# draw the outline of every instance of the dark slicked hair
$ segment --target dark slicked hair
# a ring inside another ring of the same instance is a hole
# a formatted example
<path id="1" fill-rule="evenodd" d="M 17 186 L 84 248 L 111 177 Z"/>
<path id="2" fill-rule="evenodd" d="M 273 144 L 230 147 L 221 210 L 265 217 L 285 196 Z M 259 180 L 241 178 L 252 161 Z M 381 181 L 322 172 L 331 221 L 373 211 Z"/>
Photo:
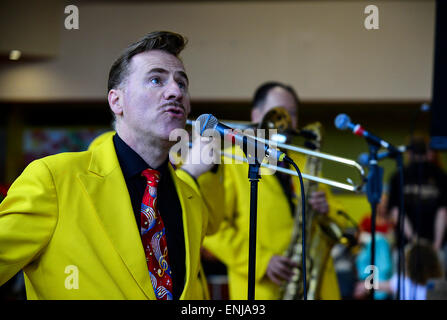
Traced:
<path id="1" fill-rule="evenodd" d="M 274 88 L 278 87 L 282 88 L 287 91 L 294 97 L 297 107 L 299 106 L 300 102 L 300 101 L 297 94 L 294 89 L 290 86 L 282 83 L 274 81 L 269 81 L 271 82 L 266 82 L 260 85 L 256 90 L 253 99 L 252 103 L 252 107 L 255 108 L 261 107 L 264 103 L 269 92 Z"/>
<path id="2" fill-rule="evenodd" d="M 151 50 L 163 50 L 177 57 L 187 44 L 187 39 L 179 34 L 167 31 L 156 31 L 148 34 L 136 42 L 127 47 L 118 59 L 113 64 L 109 72 L 108 85 L 108 91 L 117 88 L 127 76 L 129 71 L 129 66 L 131 58 L 137 54 Z"/>

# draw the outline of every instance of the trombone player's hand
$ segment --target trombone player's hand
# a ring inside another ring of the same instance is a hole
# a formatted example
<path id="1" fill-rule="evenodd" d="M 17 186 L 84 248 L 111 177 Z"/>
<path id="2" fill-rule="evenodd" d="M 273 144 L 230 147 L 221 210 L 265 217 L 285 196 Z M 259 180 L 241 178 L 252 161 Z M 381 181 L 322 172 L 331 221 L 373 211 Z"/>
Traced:
<path id="1" fill-rule="evenodd" d="M 311 205 L 312 209 L 316 211 L 321 214 L 328 214 L 329 210 L 329 205 L 324 191 L 315 191 L 310 195 L 309 204 Z"/>
<path id="2" fill-rule="evenodd" d="M 270 260 L 267 269 L 266 274 L 269 279 L 275 284 L 280 285 L 285 281 L 290 281 L 292 276 L 294 275 L 293 268 L 297 268 L 297 264 L 290 259 L 284 256 L 274 255 Z"/>

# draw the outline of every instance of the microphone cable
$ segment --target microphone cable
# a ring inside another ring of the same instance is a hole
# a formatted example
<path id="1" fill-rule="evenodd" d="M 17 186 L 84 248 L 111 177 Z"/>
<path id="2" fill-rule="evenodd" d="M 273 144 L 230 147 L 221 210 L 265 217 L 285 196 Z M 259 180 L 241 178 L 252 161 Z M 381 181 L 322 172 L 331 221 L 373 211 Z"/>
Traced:
<path id="1" fill-rule="evenodd" d="M 302 214 L 302 264 L 303 286 L 303 300 L 307 300 L 307 287 L 306 264 L 306 227 L 305 211 L 306 205 L 306 199 L 305 194 L 304 185 L 301 173 L 298 167 L 290 157 L 286 156 L 282 160 L 292 165 L 295 169 L 298 175 L 300 183 L 301 192 Z"/>

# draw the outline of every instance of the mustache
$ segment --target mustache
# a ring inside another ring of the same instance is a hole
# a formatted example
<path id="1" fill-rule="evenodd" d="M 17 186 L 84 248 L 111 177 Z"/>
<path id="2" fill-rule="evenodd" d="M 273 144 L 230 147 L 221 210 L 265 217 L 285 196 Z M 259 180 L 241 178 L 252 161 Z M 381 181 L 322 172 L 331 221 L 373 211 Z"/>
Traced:
<path id="1" fill-rule="evenodd" d="M 185 110 L 184 106 L 181 102 L 173 101 L 172 102 L 168 102 L 161 105 L 161 108 L 171 107 L 175 107 L 182 108 L 184 110 Z"/>

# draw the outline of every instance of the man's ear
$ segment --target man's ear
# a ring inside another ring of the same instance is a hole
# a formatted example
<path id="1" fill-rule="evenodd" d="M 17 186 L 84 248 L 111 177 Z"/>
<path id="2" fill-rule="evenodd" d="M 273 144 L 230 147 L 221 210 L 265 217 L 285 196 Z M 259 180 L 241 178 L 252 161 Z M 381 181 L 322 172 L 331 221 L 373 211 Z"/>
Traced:
<path id="1" fill-rule="evenodd" d="M 108 99 L 109 105 L 113 113 L 118 116 L 123 114 L 123 91 L 120 89 L 111 89 L 108 94 Z"/>

